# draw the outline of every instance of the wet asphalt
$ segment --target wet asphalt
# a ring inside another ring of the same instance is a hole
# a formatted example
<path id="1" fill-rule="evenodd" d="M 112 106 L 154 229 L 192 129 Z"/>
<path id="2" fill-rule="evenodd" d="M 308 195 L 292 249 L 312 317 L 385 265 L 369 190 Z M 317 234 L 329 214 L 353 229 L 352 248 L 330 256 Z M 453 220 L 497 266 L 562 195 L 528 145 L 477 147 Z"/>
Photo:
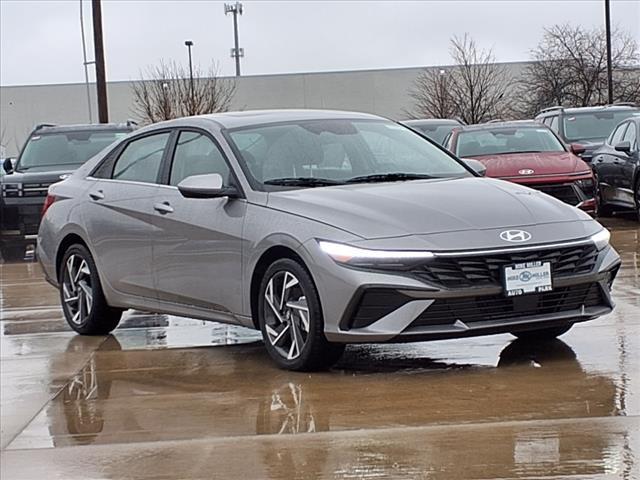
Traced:
<path id="1" fill-rule="evenodd" d="M 280 371 L 271 364 L 256 332 L 241 328 L 175 317 L 129 311 L 118 329 L 108 337 L 81 337 L 70 331 L 62 317 L 56 290 L 43 281 L 38 264 L 30 262 L 0 264 L 1 444 L 1 479 L 113 479 L 218 478 L 222 479 L 403 478 L 413 479 L 504 478 L 640 478 L 640 227 L 632 219 L 618 218 L 603 221 L 612 231 L 612 241 L 624 261 L 613 290 L 617 308 L 611 315 L 577 326 L 559 340 L 538 346 L 517 341 L 508 335 L 401 345 L 365 345 L 349 347 L 341 362 L 329 372 L 308 374 Z"/>

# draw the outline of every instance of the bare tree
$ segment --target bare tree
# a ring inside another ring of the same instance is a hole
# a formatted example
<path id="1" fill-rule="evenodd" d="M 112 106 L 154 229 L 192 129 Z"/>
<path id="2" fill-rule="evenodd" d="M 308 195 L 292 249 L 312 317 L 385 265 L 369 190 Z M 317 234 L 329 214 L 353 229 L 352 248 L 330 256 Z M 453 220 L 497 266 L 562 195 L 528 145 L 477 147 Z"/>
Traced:
<path id="1" fill-rule="evenodd" d="M 218 76 L 218 70 L 215 64 L 210 67 L 206 75 L 195 65 L 193 72 L 194 79 L 192 84 L 188 70 L 174 62 L 168 63 L 162 62 L 158 65 L 147 68 L 146 73 L 142 73 L 140 81 L 135 81 L 132 86 L 134 99 L 133 111 L 136 116 L 145 123 L 154 123 L 159 121 L 188 116 L 227 111 L 235 92 L 235 81 L 228 79 L 223 79 Z"/>
<path id="2" fill-rule="evenodd" d="M 459 117 L 468 124 L 479 123 L 498 117 L 510 112 L 511 103 L 509 92 L 512 80 L 506 68 L 496 63 L 492 50 L 479 49 L 475 42 L 469 35 L 465 34 L 462 38 L 454 37 L 451 41 L 450 51 L 454 66 L 443 70 L 425 69 L 417 78 L 409 94 L 416 101 L 413 109 L 408 113 L 413 117 L 438 117 L 442 118 Z"/>
<path id="3" fill-rule="evenodd" d="M 533 62 L 525 69 L 520 88 L 521 110 L 531 115 L 542 108 L 554 105 L 575 106 L 587 106 L 607 103 L 608 95 L 606 55 L 606 37 L 604 29 L 586 29 L 581 26 L 562 24 L 547 28 L 540 43 L 531 53 Z M 612 56 L 614 99 L 620 101 L 640 102 L 640 55 L 637 43 L 632 36 L 615 28 L 612 32 Z"/>

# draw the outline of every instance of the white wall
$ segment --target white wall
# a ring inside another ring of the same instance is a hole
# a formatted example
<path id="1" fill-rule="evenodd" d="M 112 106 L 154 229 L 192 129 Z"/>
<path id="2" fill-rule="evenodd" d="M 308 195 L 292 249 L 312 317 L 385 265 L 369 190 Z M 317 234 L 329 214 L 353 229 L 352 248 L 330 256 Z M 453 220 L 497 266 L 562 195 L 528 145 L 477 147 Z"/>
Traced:
<path id="1" fill-rule="evenodd" d="M 232 110 L 279 108 L 316 108 L 350 110 L 372 113 L 396 119 L 406 118 L 405 109 L 410 109 L 411 101 L 408 92 L 421 68 L 397 69 L 248 76 L 238 78 L 236 94 L 232 103 Z M 61 84 L 59 85 L 7 86 L 0 87 L 0 132 L 3 136 L 1 142 L 9 156 L 16 155 L 34 125 L 41 123 L 72 124 L 89 122 L 85 84 Z M 132 99 L 130 82 L 112 82 L 107 84 L 110 120 L 116 122 L 135 117 L 131 109 Z M 519 75 L 525 63 L 506 64 L 514 76 Z M 97 117 L 97 109 L 95 97 L 95 85 L 91 84 L 91 91 L 94 122 Z"/>

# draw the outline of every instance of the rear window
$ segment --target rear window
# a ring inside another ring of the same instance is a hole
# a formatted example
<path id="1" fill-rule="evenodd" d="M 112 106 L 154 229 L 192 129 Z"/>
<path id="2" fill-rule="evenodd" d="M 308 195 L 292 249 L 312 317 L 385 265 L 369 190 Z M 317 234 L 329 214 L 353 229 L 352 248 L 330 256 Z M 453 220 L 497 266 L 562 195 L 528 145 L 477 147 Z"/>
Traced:
<path id="1" fill-rule="evenodd" d="M 564 135 L 568 141 L 580 141 L 587 140 L 604 141 L 618 124 L 624 120 L 634 115 L 637 111 L 632 109 L 620 111 L 605 111 L 584 113 L 568 114 L 564 117 Z"/>
<path id="2" fill-rule="evenodd" d="M 498 128 L 490 130 L 465 131 L 458 133 L 457 152 L 458 157 L 469 157 L 512 153 L 545 152 L 565 151 L 564 147 L 555 135 L 547 127 L 526 127 Z"/>
<path id="3" fill-rule="evenodd" d="M 59 167 L 66 168 L 76 168 L 113 143 L 127 135 L 130 131 L 76 131 L 78 132 L 48 133 L 40 135 L 32 135 L 26 145 L 22 153 L 17 166 L 18 170 L 40 169 L 45 170 Z"/>

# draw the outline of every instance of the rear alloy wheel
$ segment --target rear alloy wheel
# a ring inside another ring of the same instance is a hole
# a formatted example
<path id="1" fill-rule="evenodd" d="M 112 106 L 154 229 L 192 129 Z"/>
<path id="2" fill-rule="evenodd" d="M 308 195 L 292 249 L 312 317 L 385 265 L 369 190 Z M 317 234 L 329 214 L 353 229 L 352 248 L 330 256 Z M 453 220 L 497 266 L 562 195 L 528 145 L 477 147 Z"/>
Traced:
<path id="1" fill-rule="evenodd" d="M 108 306 L 103 293 L 95 264 L 88 250 L 83 246 L 78 244 L 70 247 L 66 252 L 61 263 L 60 282 L 60 294 L 64 314 L 68 323 L 76 332 L 87 335 L 99 335 L 108 334 L 118 325 L 122 311 Z"/>
<path id="2" fill-rule="evenodd" d="M 528 341 L 546 341 L 554 339 L 564 334 L 572 328 L 573 324 L 569 324 L 556 327 L 546 328 L 534 330 L 515 331 L 510 333 L 520 339 Z"/>
<path id="3" fill-rule="evenodd" d="M 279 366 L 286 369 L 308 371 L 328 368 L 341 357 L 345 345 L 331 343 L 326 340 L 323 329 L 324 325 L 317 291 L 307 271 L 296 261 L 289 259 L 282 259 L 273 263 L 268 269 L 262 281 L 259 294 L 259 322 L 265 344 L 269 354 Z"/>

